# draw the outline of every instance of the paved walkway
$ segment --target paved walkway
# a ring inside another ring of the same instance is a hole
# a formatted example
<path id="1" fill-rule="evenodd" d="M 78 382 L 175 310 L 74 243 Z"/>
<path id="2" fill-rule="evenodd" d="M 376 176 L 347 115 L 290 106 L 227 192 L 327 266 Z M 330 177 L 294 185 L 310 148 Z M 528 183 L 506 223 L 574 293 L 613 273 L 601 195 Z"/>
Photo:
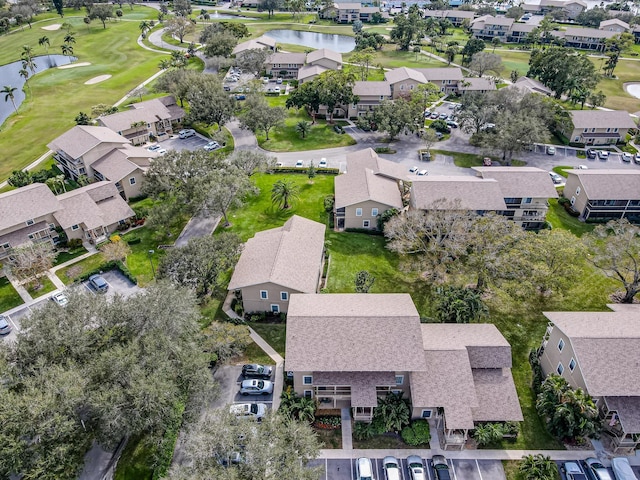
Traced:
<path id="1" fill-rule="evenodd" d="M 220 214 L 211 216 L 207 215 L 198 215 L 191 218 L 182 231 L 174 244 L 176 247 L 180 247 L 184 246 L 192 239 L 211 235 L 218 225 L 221 218 Z"/>
<path id="2" fill-rule="evenodd" d="M 24 303 L 28 303 L 34 300 L 27 290 L 12 274 L 10 269 L 6 265 L 4 268 L 4 274 L 23 301 Z"/>
<path id="3" fill-rule="evenodd" d="M 350 408 L 341 408 L 341 421 L 342 443 L 342 450 L 353 450 L 352 435 L 352 426 Z"/>
<path id="4" fill-rule="evenodd" d="M 595 457 L 596 453 L 592 450 L 483 450 L 485 449 L 456 451 L 452 450 L 414 449 L 357 449 L 347 450 L 343 449 L 322 449 L 318 458 L 325 459 L 341 459 L 350 458 L 355 459 L 360 457 L 377 458 L 382 458 L 389 455 L 395 456 L 397 458 L 405 458 L 411 455 L 418 455 L 424 458 L 430 458 L 434 455 L 439 454 L 443 454 L 449 459 L 505 460 L 520 460 L 523 456 L 541 453 L 557 461 L 581 460 L 590 457 Z"/>

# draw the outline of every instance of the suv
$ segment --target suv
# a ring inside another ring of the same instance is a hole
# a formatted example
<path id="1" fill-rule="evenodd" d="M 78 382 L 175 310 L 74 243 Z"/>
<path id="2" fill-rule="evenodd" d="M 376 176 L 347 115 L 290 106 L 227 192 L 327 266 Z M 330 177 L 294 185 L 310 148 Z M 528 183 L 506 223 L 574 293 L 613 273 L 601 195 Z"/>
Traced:
<path id="1" fill-rule="evenodd" d="M 272 374 L 272 367 L 265 366 L 257 364 L 247 364 L 242 366 L 242 376 L 246 378 L 255 378 L 270 379 Z"/>
<path id="2" fill-rule="evenodd" d="M 451 480 L 450 470 L 446 460 L 444 456 L 440 455 L 434 455 L 432 459 L 431 464 L 435 474 L 435 478 L 438 480 Z"/>
<path id="3" fill-rule="evenodd" d="M 265 415 L 266 411 L 266 404 L 262 403 L 246 403 L 242 404 L 234 404 L 230 406 L 230 412 L 238 418 L 249 419 L 254 420 L 261 421 Z"/>
<path id="4" fill-rule="evenodd" d="M 244 380 L 241 384 L 240 394 L 244 396 L 251 395 L 268 395 L 273 393 L 273 385 L 271 381 L 265 380 L 259 380 L 254 379 L 250 380 Z"/>
<path id="5" fill-rule="evenodd" d="M 193 129 L 184 129 L 179 131 L 178 135 L 180 139 L 185 139 L 196 135 L 196 131 Z"/>
<path id="6" fill-rule="evenodd" d="M 586 154 L 587 158 L 591 159 L 595 159 L 597 156 L 597 151 L 593 149 L 590 148 L 586 150 Z"/>
<path id="7" fill-rule="evenodd" d="M 102 293 L 108 291 L 109 285 L 103 277 L 99 275 L 95 274 L 90 276 L 88 280 L 89 280 L 89 285 L 97 291 L 97 292 Z"/>
<path id="8" fill-rule="evenodd" d="M 372 469 L 372 465 L 370 459 L 366 458 L 357 458 L 356 469 L 357 473 L 356 478 L 358 480 L 374 480 Z"/>

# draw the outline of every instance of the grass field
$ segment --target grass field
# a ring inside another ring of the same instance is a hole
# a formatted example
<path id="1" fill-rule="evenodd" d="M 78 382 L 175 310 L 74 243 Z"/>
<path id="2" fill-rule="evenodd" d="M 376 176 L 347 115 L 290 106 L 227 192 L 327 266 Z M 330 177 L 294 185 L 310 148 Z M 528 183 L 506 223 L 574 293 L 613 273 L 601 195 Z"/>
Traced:
<path id="1" fill-rule="evenodd" d="M 0 163 L 0 179 L 6 179 L 12 171 L 26 166 L 46 151 L 46 144 L 75 125 L 74 119 L 80 110 L 90 114 L 92 105 L 100 103 L 113 104 L 134 87 L 158 71 L 157 67 L 162 55 L 142 49 L 135 43 L 139 33 L 138 23 L 141 18 L 156 19 L 156 12 L 151 8 L 136 6 L 132 12 L 129 8 L 123 8 L 124 15 L 122 20 L 109 22 L 105 30 L 94 21 L 88 30 L 81 17 L 65 17 L 63 21 L 70 22 L 75 33 L 74 56 L 78 57 L 78 62 L 91 62 L 90 66 L 65 69 L 51 69 L 35 76 L 29 80 L 30 88 L 26 90 L 27 98 L 19 108 L 3 125 L 0 137 L 0 149 L 3 153 Z M 21 46 L 27 44 L 32 46 L 36 55 L 43 55 L 46 50 L 38 45 L 38 38 L 46 35 L 51 43 L 49 53 L 60 53 L 60 47 L 66 34 L 66 30 L 46 31 L 39 27 L 61 22 L 59 18 L 36 24 L 33 28 L 0 37 L 0 63 L 7 63 L 20 58 Z M 85 81 L 102 74 L 113 75 L 109 80 L 93 85 L 84 85 Z"/>
<path id="2" fill-rule="evenodd" d="M 40 277 L 40 285 L 30 284 L 26 285 L 28 293 L 34 298 L 37 298 L 55 290 L 56 290 L 56 287 L 50 279 L 46 277 Z"/>
<path id="3" fill-rule="evenodd" d="M 286 324 L 279 324 L 259 323 L 253 322 L 248 325 L 255 330 L 258 335 L 259 335 L 283 357 L 285 356 L 286 328 Z M 273 364 L 272 359 L 267 364 Z"/>
<path id="4" fill-rule="evenodd" d="M 6 277 L 0 277 L 0 313 L 10 309 L 22 304 L 23 302 L 20 296 L 14 288 Z"/>
<path id="5" fill-rule="evenodd" d="M 400 67 L 419 68 L 432 68 L 447 67 L 446 63 L 434 59 L 425 55 L 418 55 L 416 60 L 416 54 L 412 52 L 398 50 L 396 45 L 390 44 L 386 44 L 381 51 L 376 52 L 372 65 L 380 66 L 384 68 L 396 68 Z M 353 53 L 343 54 L 344 61 L 347 62 Z"/>
<path id="6" fill-rule="evenodd" d="M 102 254 L 98 253 L 57 271 L 56 274 L 65 285 L 72 283 L 79 277 L 86 273 L 99 267 L 105 261 Z"/>

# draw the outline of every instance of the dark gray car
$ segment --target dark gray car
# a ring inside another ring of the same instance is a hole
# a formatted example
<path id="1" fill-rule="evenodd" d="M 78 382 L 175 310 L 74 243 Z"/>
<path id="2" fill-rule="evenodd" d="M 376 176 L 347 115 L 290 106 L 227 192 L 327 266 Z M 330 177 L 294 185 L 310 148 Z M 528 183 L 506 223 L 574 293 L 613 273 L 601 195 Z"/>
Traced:
<path id="1" fill-rule="evenodd" d="M 439 480 L 451 480 L 450 470 L 446 460 L 444 456 L 440 455 L 434 455 L 432 459 L 431 464 L 434 470 L 436 479 Z"/>
<path id="2" fill-rule="evenodd" d="M 102 276 L 96 274 L 89 277 L 89 282 L 90 286 L 98 292 L 103 293 L 107 292 L 109 288 L 109 284 L 106 281 Z"/>

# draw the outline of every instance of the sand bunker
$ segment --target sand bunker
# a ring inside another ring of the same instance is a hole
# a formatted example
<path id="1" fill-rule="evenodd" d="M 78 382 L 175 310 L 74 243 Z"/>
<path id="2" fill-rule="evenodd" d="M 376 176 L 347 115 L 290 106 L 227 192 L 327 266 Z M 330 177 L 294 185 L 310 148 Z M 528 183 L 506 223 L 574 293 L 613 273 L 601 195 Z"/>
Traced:
<path id="1" fill-rule="evenodd" d="M 53 24 L 48 26 L 42 27 L 41 28 L 48 31 L 55 31 L 60 29 L 61 28 L 61 24 Z"/>
<path id="2" fill-rule="evenodd" d="M 91 85 L 99 83 L 109 79 L 113 75 L 102 75 L 95 77 L 83 83 L 86 85 Z"/>
<path id="3" fill-rule="evenodd" d="M 81 63 L 76 63 L 64 65 L 57 67 L 59 69 L 67 69 L 71 68 L 87 66 L 91 65 L 91 63 L 89 62 L 79 62 Z"/>

